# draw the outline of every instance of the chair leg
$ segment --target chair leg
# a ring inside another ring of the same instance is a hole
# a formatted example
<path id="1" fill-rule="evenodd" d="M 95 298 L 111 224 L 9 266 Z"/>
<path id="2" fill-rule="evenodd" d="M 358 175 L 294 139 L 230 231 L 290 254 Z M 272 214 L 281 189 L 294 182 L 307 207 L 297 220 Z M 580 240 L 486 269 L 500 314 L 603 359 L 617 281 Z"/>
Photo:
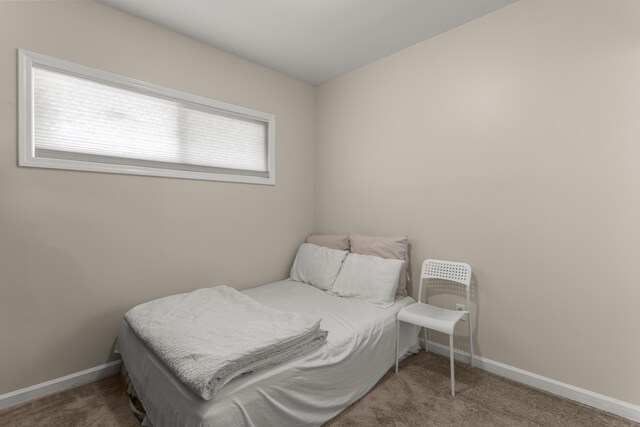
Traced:
<path id="1" fill-rule="evenodd" d="M 425 350 L 426 352 L 430 351 L 428 349 L 428 330 L 427 328 L 423 328 L 424 332 Z"/>
<path id="2" fill-rule="evenodd" d="M 470 363 L 471 367 L 473 367 L 474 352 L 473 349 L 472 328 L 471 321 L 471 315 L 472 314 L 468 313 L 468 331 L 469 343 Z"/>
<path id="3" fill-rule="evenodd" d="M 395 357 L 395 371 L 396 375 L 398 373 L 399 357 L 398 353 L 399 351 L 399 337 L 400 321 L 396 319 L 396 336 Z"/>
<path id="4" fill-rule="evenodd" d="M 450 355 L 450 365 L 451 387 L 451 394 L 454 398 L 455 396 L 455 383 L 454 362 L 454 352 L 453 335 L 449 335 Z"/>

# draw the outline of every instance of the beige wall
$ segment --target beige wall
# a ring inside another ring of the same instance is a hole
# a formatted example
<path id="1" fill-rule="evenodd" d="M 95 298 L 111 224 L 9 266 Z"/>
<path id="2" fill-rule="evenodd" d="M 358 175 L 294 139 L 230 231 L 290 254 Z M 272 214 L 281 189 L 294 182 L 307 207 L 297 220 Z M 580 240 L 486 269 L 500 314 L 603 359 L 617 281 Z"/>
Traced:
<path id="1" fill-rule="evenodd" d="M 640 267 L 640 61 L 640 2 L 633 0 L 524 0 L 326 83 L 317 89 L 316 232 L 408 233 L 413 246 L 413 276 L 417 275 L 421 260 L 428 257 L 468 261 L 474 269 L 477 283 L 477 351 L 485 357 L 635 404 L 640 404 L 640 348 L 638 311 Z"/>
<path id="2" fill-rule="evenodd" d="M 99 365 L 113 359 L 111 350 L 123 313 L 134 305 L 158 296 L 224 283 L 243 289 L 286 277 L 298 243 L 313 229 L 314 177 L 314 88 L 305 84 L 96 3 L 88 2 L 0 2 L 0 394 Z M 267 186 L 25 168 L 17 168 L 17 47 L 139 79 L 276 114 L 277 186 Z"/>

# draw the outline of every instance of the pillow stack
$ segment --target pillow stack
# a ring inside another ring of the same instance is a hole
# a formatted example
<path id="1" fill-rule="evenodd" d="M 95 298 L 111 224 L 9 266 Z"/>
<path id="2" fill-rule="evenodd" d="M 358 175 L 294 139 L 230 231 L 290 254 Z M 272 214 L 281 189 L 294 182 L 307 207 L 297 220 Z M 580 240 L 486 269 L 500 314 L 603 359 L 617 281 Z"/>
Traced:
<path id="1" fill-rule="evenodd" d="M 396 293 L 406 294 L 406 285 L 408 278 L 408 241 L 406 236 L 394 237 L 378 237 L 350 234 L 334 234 L 332 235 L 312 235 L 307 238 L 307 242 L 301 245 L 291 270 L 291 279 L 310 284 L 333 294 L 344 297 L 361 299 L 381 307 L 391 306 L 394 302 Z"/>
<path id="2" fill-rule="evenodd" d="M 409 261 L 408 236 L 403 236 L 385 237 L 354 234 L 339 234 L 310 235 L 305 242 L 321 246 L 350 252 L 358 254 L 376 256 L 388 259 L 397 259 L 405 261 L 401 272 L 397 289 L 397 293 L 404 295 L 407 294 L 406 288 L 410 280 L 409 273 L 410 272 Z"/>
<path id="3" fill-rule="evenodd" d="M 409 261 L 408 240 L 408 236 L 387 237 L 369 236 L 354 234 L 350 234 L 349 238 L 350 244 L 350 251 L 359 254 L 381 257 L 387 259 L 395 259 L 404 261 L 400 274 L 397 292 L 406 296 L 406 289 L 409 279 Z"/>

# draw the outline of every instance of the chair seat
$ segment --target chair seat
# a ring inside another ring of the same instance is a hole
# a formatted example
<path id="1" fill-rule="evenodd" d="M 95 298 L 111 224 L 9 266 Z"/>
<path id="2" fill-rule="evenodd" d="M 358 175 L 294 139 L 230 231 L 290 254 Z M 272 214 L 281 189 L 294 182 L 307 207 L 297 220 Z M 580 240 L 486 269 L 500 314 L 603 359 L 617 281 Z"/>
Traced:
<path id="1" fill-rule="evenodd" d="M 402 309 L 398 314 L 397 319 L 409 323 L 448 334 L 452 334 L 456 323 L 466 315 L 466 311 L 449 310 L 423 303 L 416 303 Z"/>

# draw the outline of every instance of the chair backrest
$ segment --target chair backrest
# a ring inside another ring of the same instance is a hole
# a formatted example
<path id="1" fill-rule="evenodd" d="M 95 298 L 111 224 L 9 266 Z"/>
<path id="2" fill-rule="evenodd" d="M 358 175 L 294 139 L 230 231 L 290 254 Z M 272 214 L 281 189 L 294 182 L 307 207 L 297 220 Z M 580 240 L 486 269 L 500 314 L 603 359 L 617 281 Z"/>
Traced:
<path id="1" fill-rule="evenodd" d="M 422 265 L 419 292 L 419 301 L 421 301 L 422 289 L 424 279 L 442 279 L 452 281 L 466 286 L 468 304 L 470 301 L 470 292 L 471 274 L 472 270 L 469 264 L 459 262 L 455 262 L 431 259 L 426 259 Z"/>

